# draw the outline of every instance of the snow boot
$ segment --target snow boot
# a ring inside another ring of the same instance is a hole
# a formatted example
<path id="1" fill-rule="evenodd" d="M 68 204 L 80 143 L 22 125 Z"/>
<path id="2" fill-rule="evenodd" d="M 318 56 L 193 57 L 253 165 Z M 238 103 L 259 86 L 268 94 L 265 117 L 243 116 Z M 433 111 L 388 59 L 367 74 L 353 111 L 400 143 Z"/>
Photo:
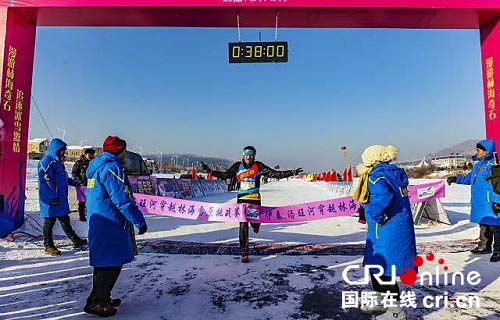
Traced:
<path id="1" fill-rule="evenodd" d="M 73 246 L 75 250 L 85 250 L 88 243 L 89 242 L 85 239 L 80 238 L 76 238 L 73 242 Z"/>
<path id="2" fill-rule="evenodd" d="M 247 256 L 242 256 L 241 258 L 241 262 L 244 263 L 249 263 L 249 257 Z"/>
<path id="3" fill-rule="evenodd" d="M 117 298 L 117 299 L 110 298 L 108 302 L 108 305 L 115 308 L 121 305 L 121 299 Z"/>
<path id="4" fill-rule="evenodd" d="M 47 254 L 51 256 L 54 256 L 61 255 L 61 251 L 60 251 L 55 247 L 49 247 L 45 248 L 45 254 Z"/>
<path id="5" fill-rule="evenodd" d="M 490 258 L 490 262 L 499 262 L 500 260 L 500 252 L 494 252 Z"/>
<path id="6" fill-rule="evenodd" d="M 376 320 L 405 320 L 407 319 L 405 311 L 399 306 L 397 307 L 389 307 L 386 312 L 380 315 L 375 317 Z"/>
<path id="7" fill-rule="evenodd" d="M 84 312 L 86 313 L 95 315 L 101 317 L 108 317 L 113 316 L 117 313 L 117 309 L 107 304 L 90 304 L 92 305 L 87 304 L 84 308 Z"/>
<path id="8" fill-rule="evenodd" d="M 256 225 L 252 225 L 252 228 L 254 232 L 255 233 L 257 234 L 259 232 L 260 228 L 260 224 Z"/>
<path id="9" fill-rule="evenodd" d="M 376 297 L 373 304 L 366 305 L 362 305 L 359 310 L 363 313 L 373 315 L 378 315 L 382 314 L 387 311 L 388 308 L 383 305 L 382 302 L 383 298 L 381 293 L 379 292 L 375 292 Z"/>
<path id="10" fill-rule="evenodd" d="M 476 254 L 490 254 L 492 250 L 485 247 L 481 246 L 477 246 L 477 247 L 471 250 L 471 253 Z"/>

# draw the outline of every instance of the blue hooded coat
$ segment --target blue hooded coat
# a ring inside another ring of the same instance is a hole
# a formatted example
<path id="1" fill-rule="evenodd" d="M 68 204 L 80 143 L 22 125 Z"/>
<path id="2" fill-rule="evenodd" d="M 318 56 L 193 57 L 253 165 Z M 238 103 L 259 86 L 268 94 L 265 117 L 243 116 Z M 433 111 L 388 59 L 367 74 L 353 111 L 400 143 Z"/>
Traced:
<path id="1" fill-rule="evenodd" d="M 396 266 L 396 277 L 407 267 L 419 271 L 412 263 L 413 258 L 417 255 L 415 235 L 410 203 L 407 192 L 408 178 L 403 170 L 394 165 L 386 163 L 377 163 L 369 174 L 368 186 L 369 196 L 368 202 L 364 206 L 368 229 L 363 265 L 380 265 L 384 270 L 384 275 L 391 276 L 391 265 Z"/>
<path id="2" fill-rule="evenodd" d="M 130 231 L 130 223 L 139 228 L 146 224 L 144 217 L 137 207 L 132 195 L 129 182 L 124 173 L 118 156 L 105 152 L 90 162 L 87 172 L 87 200 L 88 230 L 90 265 L 96 267 L 108 267 L 121 266 L 132 261 L 134 256 Z"/>
<path id="3" fill-rule="evenodd" d="M 467 175 L 457 176 L 457 183 L 460 184 L 471 185 L 471 212 L 470 221 L 481 224 L 497 226 L 500 226 L 500 216 L 495 215 L 492 209 L 492 202 L 500 203 L 500 195 L 497 195 L 494 191 L 491 183 L 487 179 L 491 172 L 491 168 L 494 163 L 495 142 L 491 140 L 483 140 L 478 143 L 486 149 L 487 155 L 479 159 L 473 156 L 473 160 L 478 160 L 478 161 Z"/>
<path id="4" fill-rule="evenodd" d="M 60 162 L 56 152 L 67 147 L 66 143 L 59 139 L 56 138 L 51 141 L 46 155 L 39 161 L 37 169 L 38 173 L 39 198 L 40 212 L 40 216 L 43 218 L 51 217 L 50 218 L 68 215 L 70 211 L 68 200 L 68 184 L 75 186 L 75 181 L 67 176 L 64 166 Z M 59 204 L 51 204 L 57 199 L 59 200 Z"/>

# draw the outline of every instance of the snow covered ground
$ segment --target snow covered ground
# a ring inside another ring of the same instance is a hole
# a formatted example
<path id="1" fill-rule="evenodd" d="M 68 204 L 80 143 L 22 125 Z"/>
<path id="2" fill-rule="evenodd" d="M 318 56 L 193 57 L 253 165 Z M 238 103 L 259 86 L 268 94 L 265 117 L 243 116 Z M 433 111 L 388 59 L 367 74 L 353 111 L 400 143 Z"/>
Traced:
<path id="1" fill-rule="evenodd" d="M 240 264 L 238 255 L 221 253 L 236 253 L 238 230 L 236 224 L 201 222 L 166 217 L 148 216 L 148 234 L 138 237 L 141 252 L 134 263 L 126 265 L 113 293 L 115 297 L 125 298 L 118 314 L 118 319 L 193 319 L 202 317 L 208 319 L 367 319 L 355 308 L 341 309 L 341 291 L 370 290 L 366 285 L 358 286 L 348 285 L 342 278 L 342 272 L 347 265 L 359 264 L 366 231 L 357 221 L 357 217 L 342 217 L 291 225 L 263 225 L 258 235 L 251 233 L 251 241 L 254 254 L 250 264 Z M 92 270 L 88 265 L 87 252 L 72 251 L 68 240 L 60 236 L 56 242 L 63 252 L 61 257 L 48 257 L 43 254 L 37 215 L 38 208 L 33 162 L 28 171 L 27 209 L 29 217 L 24 231 L 37 236 L 33 239 L 23 236 L 15 242 L 0 240 L 0 319 L 90 319 L 81 310 L 91 287 Z M 421 285 L 403 286 L 401 290 L 413 290 L 416 294 L 419 308 L 408 308 L 409 319 L 500 319 L 500 264 L 489 263 L 489 256 L 473 256 L 468 252 L 478 235 L 478 227 L 468 222 L 469 212 L 469 187 L 454 185 L 447 189 L 447 196 L 443 201 L 452 225 L 418 226 L 417 231 L 419 253 L 425 255 L 430 247 L 437 257 L 445 260 L 450 272 L 464 272 L 479 271 L 482 281 L 476 285 Z M 325 185 L 290 179 L 264 185 L 262 191 L 263 205 L 283 205 L 331 198 L 332 194 Z M 462 295 L 468 296 L 477 295 L 480 299 L 480 308 L 425 308 L 421 306 L 423 297 L 427 295 L 446 295 L 452 302 Z M 316 248 L 341 245 L 353 249 L 340 255 L 322 252 L 303 254 L 291 251 L 277 254 L 256 250 L 260 246 L 271 248 L 282 245 L 317 244 Z M 205 245 L 231 247 L 230 251 L 218 250 L 219 254 L 203 255 L 194 250 L 192 254 L 162 254 L 155 246 L 176 246 L 174 241 L 195 248 Z M 199 199 L 208 202 L 235 201 L 233 192 Z M 73 224 L 79 234 L 86 235 L 86 225 L 74 219 Z M 420 270 L 434 272 L 436 263 L 428 263 Z M 353 272 L 354 277 L 362 277 L 361 271 Z M 55 233 L 61 235 L 61 229 L 57 225 Z"/>

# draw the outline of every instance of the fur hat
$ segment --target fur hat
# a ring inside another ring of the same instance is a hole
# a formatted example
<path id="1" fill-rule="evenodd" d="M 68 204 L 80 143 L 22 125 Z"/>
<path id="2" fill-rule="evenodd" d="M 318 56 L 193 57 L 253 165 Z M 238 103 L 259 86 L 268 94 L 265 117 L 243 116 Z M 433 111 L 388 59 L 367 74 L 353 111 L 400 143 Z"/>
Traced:
<path id="1" fill-rule="evenodd" d="M 371 167 L 380 162 L 390 162 L 396 160 L 398 155 L 398 148 L 392 145 L 382 146 L 384 145 L 372 145 L 374 146 L 367 147 L 364 151 L 361 156 L 362 160 L 362 166 L 357 168 L 358 174 L 362 174 L 360 172 L 365 172 L 366 170 L 365 168 Z"/>
<path id="2" fill-rule="evenodd" d="M 381 145 L 374 145 L 367 147 L 363 152 L 361 156 L 362 162 L 363 165 L 367 167 L 371 167 L 380 162 L 383 156 L 383 152 L 385 151 L 385 147 Z"/>
<path id="3" fill-rule="evenodd" d="M 398 148 L 392 145 L 387 145 L 386 147 L 385 145 L 385 149 L 382 154 L 381 161 L 384 162 L 389 162 L 397 160 L 398 154 Z"/>

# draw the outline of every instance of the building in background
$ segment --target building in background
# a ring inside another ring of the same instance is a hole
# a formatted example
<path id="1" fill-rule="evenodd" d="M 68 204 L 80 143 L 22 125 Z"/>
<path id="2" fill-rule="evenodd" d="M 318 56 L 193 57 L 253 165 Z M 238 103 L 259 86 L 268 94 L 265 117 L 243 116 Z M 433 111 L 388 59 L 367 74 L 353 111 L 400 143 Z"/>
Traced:
<path id="1" fill-rule="evenodd" d="M 29 159 L 36 159 L 38 160 L 42 158 L 46 152 L 51 141 L 47 138 L 36 138 L 34 139 L 29 139 L 28 142 L 28 155 Z"/>
<path id="2" fill-rule="evenodd" d="M 460 155 L 456 154 L 458 155 L 451 155 L 433 158 L 432 163 L 436 168 L 441 169 L 449 169 L 464 168 L 467 164 L 467 160 L 465 156 L 464 155 Z"/>

